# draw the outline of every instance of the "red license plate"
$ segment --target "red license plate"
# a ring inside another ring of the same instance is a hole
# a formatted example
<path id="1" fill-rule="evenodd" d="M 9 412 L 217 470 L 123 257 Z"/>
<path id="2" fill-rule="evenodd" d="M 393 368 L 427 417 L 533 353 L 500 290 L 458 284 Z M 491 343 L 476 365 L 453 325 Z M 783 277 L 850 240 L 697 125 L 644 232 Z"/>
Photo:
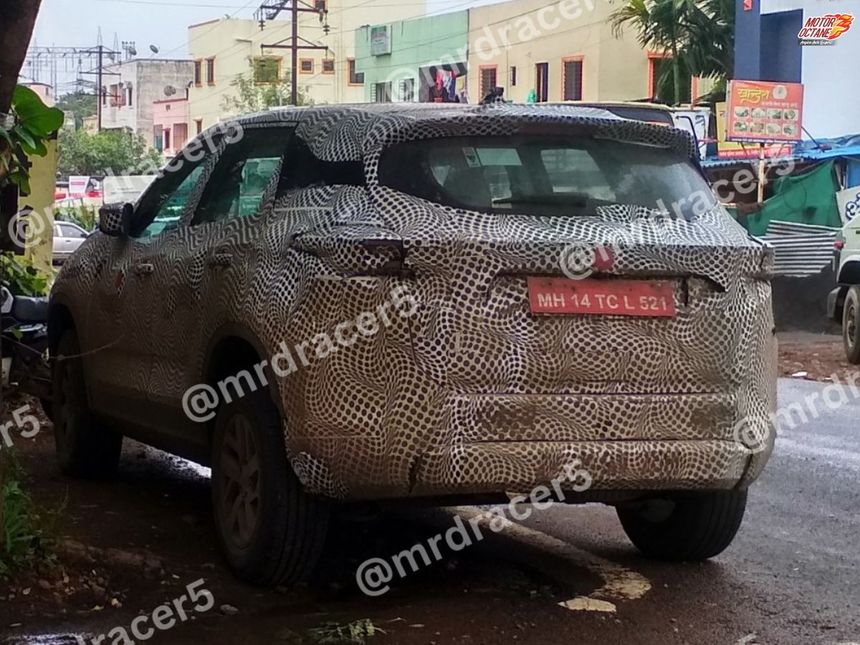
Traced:
<path id="1" fill-rule="evenodd" d="M 670 282 L 651 281 L 592 279 L 575 280 L 563 278 L 528 277 L 528 287 L 531 312 L 535 314 L 557 314 L 620 315 L 654 317 L 672 317 L 676 315 L 673 286 Z"/>

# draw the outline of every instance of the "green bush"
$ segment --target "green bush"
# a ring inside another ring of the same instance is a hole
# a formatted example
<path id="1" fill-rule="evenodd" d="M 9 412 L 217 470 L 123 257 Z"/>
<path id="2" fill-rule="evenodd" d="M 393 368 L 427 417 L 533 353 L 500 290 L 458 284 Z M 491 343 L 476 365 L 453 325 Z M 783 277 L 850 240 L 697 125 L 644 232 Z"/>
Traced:
<path id="1" fill-rule="evenodd" d="M 40 564 L 54 564 L 56 559 L 54 553 L 54 522 L 57 514 L 43 513 L 37 508 L 29 494 L 22 486 L 22 469 L 10 449 L 3 447 L 0 453 L 0 575 L 6 575 L 21 569 Z"/>
<path id="2" fill-rule="evenodd" d="M 51 277 L 33 266 L 31 261 L 24 256 L 16 256 L 10 253 L 0 253 L 0 277 L 9 283 L 9 289 L 14 294 L 28 296 L 43 296 L 48 294 L 48 284 Z"/>
<path id="3" fill-rule="evenodd" d="M 77 224 L 88 231 L 94 230 L 97 220 L 96 208 L 92 206 L 88 206 L 84 204 L 69 206 L 63 206 L 54 210 L 54 219 L 58 221 L 65 221 Z"/>

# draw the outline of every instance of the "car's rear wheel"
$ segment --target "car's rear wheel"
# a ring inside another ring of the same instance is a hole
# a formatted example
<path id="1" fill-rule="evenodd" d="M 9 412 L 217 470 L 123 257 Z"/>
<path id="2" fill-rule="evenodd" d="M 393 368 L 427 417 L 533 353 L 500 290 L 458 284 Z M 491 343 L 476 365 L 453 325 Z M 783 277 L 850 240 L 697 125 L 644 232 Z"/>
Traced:
<path id="1" fill-rule="evenodd" d="M 734 490 L 700 493 L 678 493 L 618 507 L 616 512 L 627 535 L 636 547 L 646 556 L 662 560 L 683 561 L 700 561 L 716 556 L 729 546 L 741 525 L 746 505 L 747 492 Z"/>
<path id="2" fill-rule="evenodd" d="M 843 322 L 842 327 L 844 348 L 848 361 L 853 364 L 860 364 L 860 286 L 855 285 L 849 288 L 846 295 L 843 307 Z"/>
<path id="3" fill-rule="evenodd" d="M 245 581 L 262 586 L 288 584 L 305 579 L 311 572 L 321 553 L 328 523 L 328 508 L 326 503 L 305 493 L 287 460 L 280 415 L 265 391 L 259 391 L 222 406 L 218 410 L 213 441 L 212 476 L 212 495 L 216 529 L 223 553 L 235 574 Z"/>
<path id="4" fill-rule="evenodd" d="M 109 476 L 115 472 L 120 458 L 123 436 L 110 429 L 96 418 L 89 408 L 82 360 L 78 340 L 74 331 L 68 330 L 62 335 L 57 348 L 52 377 L 53 399 L 51 403 L 56 450 L 60 467 L 63 473 L 76 477 L 97 478 Z"/>

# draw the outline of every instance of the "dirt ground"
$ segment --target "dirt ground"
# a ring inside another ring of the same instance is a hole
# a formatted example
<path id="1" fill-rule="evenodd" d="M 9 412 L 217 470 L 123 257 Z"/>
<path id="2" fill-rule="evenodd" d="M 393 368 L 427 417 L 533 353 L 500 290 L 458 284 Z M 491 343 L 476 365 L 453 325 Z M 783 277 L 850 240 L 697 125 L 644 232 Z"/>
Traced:
<path id="1" fill-rule="evenodd" d="M 858 366 L 851 365 L 846 359 L 841 336 L 833 334 L 815 334 L 803 332 L 786 332 L 778 335 L 779 345 L 779 376 L 819 381 L 832 381 L 835 377 L 844 381 L 857 370 Z"/>

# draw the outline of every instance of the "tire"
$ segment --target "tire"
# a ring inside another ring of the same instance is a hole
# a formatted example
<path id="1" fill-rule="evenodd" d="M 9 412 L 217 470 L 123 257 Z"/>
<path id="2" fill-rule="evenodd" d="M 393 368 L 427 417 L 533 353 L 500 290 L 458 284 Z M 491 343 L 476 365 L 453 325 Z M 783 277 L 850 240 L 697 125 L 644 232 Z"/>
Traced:
<path id="1" fill-rule="evenodd" d="M 733 490 L 702 493 L 677 493 L 662 499 L 649 500 L 641 504 L 617 507 L 617 513 L 625 532 L 631 541 L 646 557 L 672 561 L 701 561 L 718 555 L 730 545 L 741 524 L 746 506 L 747 492 Z"/>
<path id="2" fill-rule="evenodd" d="M 280 416 L 267 391 L 261 390 L 244 396 L 219 408 L 216 418 L 212 449 L 212 503 L 217 535 L 223 554 L 235 575 L 246 582 L 260 586 L 287 585 L 307 579 L 322 553 L 328 522 L 328 504 L 305 493 L 287 458 Z M 256 472 L 251 464 L 257 464 Z"/>
<path id="3" fill-rule="evenodd" d="M 53 367 L 52 379 L 53 395 L 51 403 L 51 417 L 53 421 L 56 450 L 61 471 L 70 476 L 99 479 L 115 474 L 119 461 L 123 439 L 122 435 L 111 430 L 96 418 L 89 408 L 83 367 L 78 340 L 74 331 L 68 330 L 62 336 L 59 342 Z"/>
<path id="4" fill-rule="evenodd" d="M 843 307 L 843 317 L 842 328 L 843 342 L 846 355 L 848 361 L 853 364 L 860 364 L 860 286 L 855 285 L 850 287 L 847 291 Z"/>
<path id="5" fill-rule="evenodd" d="M 39 398 L 40 404 L 45 415 L 50 421 L 54 422 L 53 410 L 53 406 L 52 401 L 46 398 Z"/>

